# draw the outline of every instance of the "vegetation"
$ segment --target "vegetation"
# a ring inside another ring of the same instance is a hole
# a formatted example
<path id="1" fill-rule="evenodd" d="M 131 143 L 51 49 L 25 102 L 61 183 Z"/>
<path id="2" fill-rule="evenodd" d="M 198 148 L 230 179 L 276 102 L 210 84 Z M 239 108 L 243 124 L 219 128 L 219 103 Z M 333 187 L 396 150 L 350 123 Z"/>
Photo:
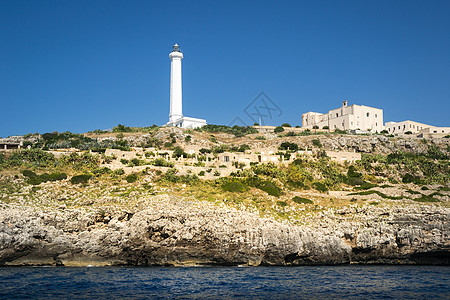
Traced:
<path id="1" fill-rule="evenodd" d="M 275 133 L 280 133 L 284 131 L 284 128 L 281 126 L 277 126 L 274 130 Z"/>
<path id="2" fill-rule="evenodd" d="M 88 174 L 80 174 L 82 175 L 77 175 L 72 177 L 70 180 L 71 183 L 74 184 L 84 184 L 88 183 L 88 182 L 92 177 L 92 175 Z"/>
<path id="3" fill-rule="evenodd" d="M 67 174 L 63 173 L 50 173 L 52 174 L 45 173 L 38 175 L 32 171 L 28 170 L 25 170 L 21 173 L 26 177 L 28 177 L 27 183 L 34 185 L 38 185 L 41 183 L 51 181 L 58 181 L 62 180 L 67 179 Z"/>
<path id="4" fill-rule="evenodd" d="M 234 125 L 236 126 L 231 127 L 224 125 L 215 125 L 209 124 L 199 128 L 194 129 L 197 131 L 209 132 L 212 133 L 216 133 L 221 132 L 235 135 L 236 137 L 240 137 L 244 136 L 248 134 L 258 133 L 258 131 L 256 128 L 249 126 L 240 126 Z"/>
<path id="5" fill-rule="evenodd" d="M 300 197 L 298 196 L 296 196 L 292 198 L 292 201 L 299 204 L 313 204 L 313 201 L 309 199 Z"/>

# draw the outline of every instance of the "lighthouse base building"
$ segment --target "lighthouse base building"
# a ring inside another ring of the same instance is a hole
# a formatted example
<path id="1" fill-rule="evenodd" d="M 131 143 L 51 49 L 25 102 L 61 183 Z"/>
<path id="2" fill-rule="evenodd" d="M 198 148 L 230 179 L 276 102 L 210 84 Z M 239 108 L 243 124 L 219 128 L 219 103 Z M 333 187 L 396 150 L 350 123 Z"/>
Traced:
<path id="1" fill-rule="evenodd" d="M 206 120 L 197 118 L 187 117 L 183 116 L 182 111 L 182 83 L 181 62 L 183 55 L 178 45 L 175 44 L 172 51 L 169 55 L 171 62 L 170 94 L 170 105 L 169 122 L 165 126 L 173 127 L 186 128 L 191 129 L 201 127 L 207 124 Z"/>
<path id="2" fill-rule="evenodd" d="M 207 123 L 205 119 L 194 118 L 190 117 L 184 117 L 184 116 L 174 121 L 169 121 L 169 122 L 165 124 L 165 126 L 172 127 L 177 127 L 181 128 L 192 129 L 200 127 L 201 127 L 208 124 Z"/>

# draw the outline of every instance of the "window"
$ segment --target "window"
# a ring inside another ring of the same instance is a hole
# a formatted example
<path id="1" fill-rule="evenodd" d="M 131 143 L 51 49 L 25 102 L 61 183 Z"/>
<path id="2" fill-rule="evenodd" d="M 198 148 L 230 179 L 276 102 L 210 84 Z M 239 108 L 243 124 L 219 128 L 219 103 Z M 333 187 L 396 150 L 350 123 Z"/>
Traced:
<path id="1" fill-rule="evenodd" d="M 377 118 L 377 114 L 375 114 L 375 118 Z"/>
<path id="2" fill-rule="evenodd" d="M 369 117 L 369 113 L 367 111 L 366 116 Z"/>
<path id="3" fill-rule="evenodd" d="M 336 113 L 336 117 L 338 117 L 338 113 Z"/>
<path id="4" fill-rule="evenodd" d="M 229 156 L 224 156 L 224 162 L 229 162 Z"/>
<path id="5" fill-rule="evenodd" d="M 377 122 L 376 125 L 377 127 Z"/>

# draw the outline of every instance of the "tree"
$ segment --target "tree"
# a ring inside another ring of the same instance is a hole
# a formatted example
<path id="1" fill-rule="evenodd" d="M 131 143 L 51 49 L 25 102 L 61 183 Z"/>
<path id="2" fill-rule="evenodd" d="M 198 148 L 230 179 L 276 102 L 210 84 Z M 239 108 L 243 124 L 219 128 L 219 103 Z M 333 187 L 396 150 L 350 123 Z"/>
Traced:
<path id="1" fill-rule="evenodd" d="M 288 123 L 284 123 L 280 126 L 285 127 L 293 127 Z"/>
<path id="2" fill-rule="evenodd" d="M 279 133 L 284 131 L 284 128 L 281 126 L 277 126 L 274 130 L 275 133 Z"/>

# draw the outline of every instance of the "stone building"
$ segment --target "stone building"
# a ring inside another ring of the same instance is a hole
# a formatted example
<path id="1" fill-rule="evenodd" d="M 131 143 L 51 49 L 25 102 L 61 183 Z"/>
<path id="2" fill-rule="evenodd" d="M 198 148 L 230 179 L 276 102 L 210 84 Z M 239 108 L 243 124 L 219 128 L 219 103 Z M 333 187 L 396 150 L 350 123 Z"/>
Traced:
<path id="1" fill-rule="evenodd" d="M 407 132 L 414 134 L 422 134 L 423 136 L 428 135 L 445 135 L 450 133 L 450 127 L 438 127 L 417 122 L 408 120 L 400 122 L 387 122 L 385 125 L 385 130 L 387 130 L 389 134 L 399 135 L 403 135 Z"/>
<path id="2" fill-rule="evenodd" d="M 398 122 L 393 122 L 393 121 L 385 123 L 385 130 L 390 134 L 404 134 L 405 132 L 418 133 L 422 130 L 433 126 L 413 121 L 407 120 L 406 121 Z"/>
<path id="3" fill-rule="evenodd" d="M 308 112 L 302 115 L 302 128 L 311 129 L 315 128 L 322 129 L 327 127 L 331 130 L 339 129 L 342 130 L 361 130 L 375 132 L 381 132 L 383 129 L 383 110 L 367 106 L 354 104 L 349 106 L 347 105 L 347 101 L 343 101 L 343 106 L 339 108 L 331 110 L 327 113 L 323 114 L 315 112 Z"/>

